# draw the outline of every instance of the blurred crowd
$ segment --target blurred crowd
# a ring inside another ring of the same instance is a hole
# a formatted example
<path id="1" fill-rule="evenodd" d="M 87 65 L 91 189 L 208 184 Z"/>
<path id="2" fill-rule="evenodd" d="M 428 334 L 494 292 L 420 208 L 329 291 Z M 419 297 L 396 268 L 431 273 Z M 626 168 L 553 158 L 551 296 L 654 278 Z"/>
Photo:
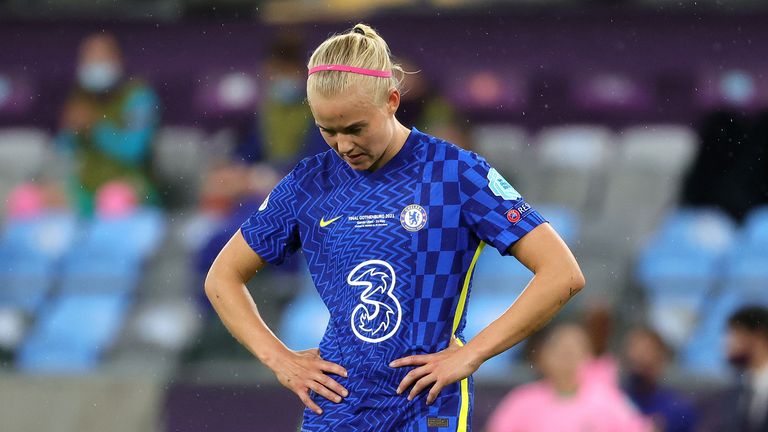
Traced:
<path id="1" fill-rule="evenodd" d="M 551 325 L 526 343 L 526 361 L 536 368 L 538 380 L 514 388 L 496 408 L 486 427 L 489 432 L 520 431 L 768 431 L 768 310 L 760 306 L 745 306 L 732 313 L 727 320 L 727 341 L 723 353 L 737 373 L 733 384 L 706 396 L 682 391 L 668 379 L 676 354 L 662 333 L 649 324 L 623 329 L 619 336 L 611 330 L 618 327 L 611 309 L 586 310 L 583 320 Z M 153 144 L 162 125 L 163 106 L 151 84 L 128 74 L 117 38 L 102 31 L 84 38 L 79 48 L 75 84 L 62 108 L 55 144 L 55 160 L 33 181 L 16 185 L 7 199 L 6 223 L 30 220 L 50 212 L 70 212 L 85 220 L 128 218 L 146 208 L 171 210 L 174 206 L 172 193 L 155 171 Z M 301 158 L 327 149 L 316 129 L 304 95 L 306 47 L 299 33 L 276 34 L 261 69 L 263 93 L 252 115 L 234 126 L 230 149 L 205 160 L 199 191 L 188 226 L 194 238 L 193 270 L 200 282 L 219 250 L 286 172 Z M 753 209 L 768 202 L 768 116 L 718 111 L 701 122 L 699 152 L 684 182 L 681 203 L 693 206 L 715 206 L 740 221 Z M 462 113 L 413 62 L 403 60 L 405 93 L 397 116 L 403 122 L 467 148 L 474 147 Z M 229 336 L 212 319 L 187 355 L 191 360 Z M 211 312 L 199 288 L 198 308 L 204 316 Z M 0 342 L 14 339 L 3 336 L 9 329 L 0 315 Z M 295 262 L 275 272 L 295 273 L 302 263 Z M 13 350 L 5 344 L 5 356 L 13 358 Z M 208 227 L 205 231 L 193 232 L 200 226 Z"/>

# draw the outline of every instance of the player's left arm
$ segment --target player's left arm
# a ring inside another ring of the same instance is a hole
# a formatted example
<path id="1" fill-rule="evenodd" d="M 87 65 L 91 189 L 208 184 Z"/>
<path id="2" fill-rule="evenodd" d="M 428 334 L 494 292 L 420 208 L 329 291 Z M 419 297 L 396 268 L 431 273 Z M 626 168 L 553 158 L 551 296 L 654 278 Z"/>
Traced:
<path id="1" fill-rule="evenodd" d="M 585 286 L 585 279 L 571 251 L 551 226 L 547 223 L 543 223 L 511 245 L 508 251 L 535 274 L 521 295 L 504 313 L 464 346 L 455 339 L 448 348 L 438 353 L 405 357 L 391 362 L 391 367 L 417 366 L 404 377 L 397 390 L 398 394 L 413 386 L 407 398 L 412 399 L 426 388 L 431 386 L 427 399 L 428 405 L 434 401 L 443 387 L 467 377 L 479 368 L 484 361 L 512 347 L 546 324 L 565 303 Z"/>

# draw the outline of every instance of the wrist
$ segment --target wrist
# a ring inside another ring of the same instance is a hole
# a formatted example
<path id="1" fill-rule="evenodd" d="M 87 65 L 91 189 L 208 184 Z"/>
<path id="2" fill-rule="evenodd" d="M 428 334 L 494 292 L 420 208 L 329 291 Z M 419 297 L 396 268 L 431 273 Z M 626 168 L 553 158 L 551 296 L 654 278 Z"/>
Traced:
<path id="1" fill-rule="evenodd" d="M 261 363 L 270 369 L 273 370 L 280 364 L 284 363 L 284 359 L 291 352 L 284 344 L 279 343 L 266 347 L 262 346 L 261 349 L 255 349 L 251 350 Z"/>
<path id="2" fill-rule="evenodd" d="M 467 356 L 468 362 L 475 370 L 481 366 L 487 359 L 487 358 L 479 347 L 475 343 L 474 346 L 471 342 L 466 344 L 464 348 Z"/>

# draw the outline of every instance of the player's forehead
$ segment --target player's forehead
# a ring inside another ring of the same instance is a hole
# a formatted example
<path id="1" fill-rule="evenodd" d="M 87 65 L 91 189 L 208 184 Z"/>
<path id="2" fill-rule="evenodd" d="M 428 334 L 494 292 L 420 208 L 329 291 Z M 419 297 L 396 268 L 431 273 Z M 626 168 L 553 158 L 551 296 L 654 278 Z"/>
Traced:
<path id="1" fill-rule="evenodd" d="M 320 126 L 331 129 L 343 129 L 361 123 L 366 123 L 370 121 L 371 116 L 375 114 L 375 108 L 372 102 L 370 95 L 359 91 L 352 91 L 341 94 L 327 96 L 315 93 L 310 90 L 308 94 L 308 100 L 316 123 Z"/>

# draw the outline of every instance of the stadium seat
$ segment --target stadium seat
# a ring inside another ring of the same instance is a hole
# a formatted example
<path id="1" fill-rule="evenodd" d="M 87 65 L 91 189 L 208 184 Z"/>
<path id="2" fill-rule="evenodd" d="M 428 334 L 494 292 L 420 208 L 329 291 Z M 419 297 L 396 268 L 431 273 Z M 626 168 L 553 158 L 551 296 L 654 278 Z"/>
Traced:
<path id="1" fill-rule="evenodd" d="M 22 345 L 17 360 L 17 366 L 21 371 L 33 373 L 74 373 L 91 371 L 99 365 L 103 353 L 111 347 L 121 328 L 127 311 L 128 303 L 124 296 L 109 294 L 74 294 L 63 295 L 56 299 L 42 311 L 36 324 Z"/>
<path id="2" fill-rule="evenodd" d="M 504 313 L 511 304 L 513 299 L 507 302 L 500 299 L 499 296 L 491 292 L 475 292 L 468 301 L 467 310 L 466 325 L 463 334 L 467 342 L 473 338 L 488 325 L 497 318 Z M 507 376 L 515 358 L 518 357 L 521 349 L 519 344 L 511 349 L 494 357 L 483 363 L 479 369 L 475 372 L 474 376 L 479 378 L 488 379 Z"/>
<path id="3" fill-rule="evenodd" d="M 624 232 L 626 237 L 643 238 L 658 224 L 666 210 L 672 205 L 678 194 L 681 176 L 690 165 L 695 154 L 697 138 L 693 130 L 685 126 L 669 125 L 645 125 L 626 128 L 620 135 L 619 155 L 608 171 L 602 202 L 598 211 L 598 225 L 609 228 L 615 232 Z"/>
<path id="4" fill-rule="evenodd" d="M 199 189 L 201 176 L 206 163 L 206 152 L 203 144 L 206 138 L 205 132 L 199 128 L 178 126 L 166 126 L 159 130 L 155 140 L 153 159 L 153 169 L 161 185 L 161 189 L 173 200 L 170 204 L 180 206 L 195 204 Z"/>
<path id="5" fill-rule="evenodd" d="M 535 184 L 535 179 L 532 178 L 533 170 L 529 161 L 529 138 L 524 128 L 502 124 L 489 124 L 472 128 L 472 140 L 476 152 L 487 159 L 490 165 L 500 172 L 528 199 L 533 199 L 529 194 L 529 185 Z"/>
<path id="6" fill-rule="evenodd" d="M 303 350 L 317 347 L 322 339 L 328 324 L 330 316 L 329 311 L 317 293 L 304 290 L 283 310 L 280 326 L 280 338 L 290 348 L 296 350 Z"/>
<path id="7" fill-rule="evenodd" d="M 747 216 L 742 232 L 741 244 L 753 249 L 768 252 L 768 206 L 762 206 L 752 210 Z"/>
<path id="8" fill-rule="evenodd" d="M 473 293 L 484 293 L 496 295 L 498 300 L 510 304 L 522 291 L 534 275 L 514 257 L 500 255 L 498 251 L 490 245 L 486 245 L 479 257 L 475 267 L 472 279 Z"/>
<path id="9" fill-rule="evenodd" d="M 49 256 L 20 248 L 13 249 L 9 248 L 0 248 L 0 307 L 8 307 L 20 309 L 32 315 L 43 304 L 53 285 L 55 277 L 54 262 Z"/>
<path id="10" fill-rule="evenodd" d="M 678 347 L 686 342 L 698 320 L 701 308 L 707 296 L 711 295 L 718 279 L 720 259 L 718 255 L 705 250 L 696 251 L 683 249 L 675 250 L 649 247 L 645 252 L 638 263 L 637 277 L 646 294 L 649 320 L 672 345 Z"/>
<path id="11" fill-rule="evenodd" d="M 147 207 L 141 209 L 134 213 L 123 217 L 112 218 L 102 217 L 95 217 L 85 229 L 83 241 L 79 246 L 89 250 L 109 252 L 118 255 L 136 259 L 144 259 L 156 252 L 165 236 L 166 224 L 165 217 L 161 210 L 155 208 Z"/>
<path id="12" fill-rule="evenodd" d="M 5 224 L 0 241 L 0 247 L 16 249 L 22 249 L 42 254 L 54 259 L 60 258 L 69 248 L 76 237 L 78 230 L 78 224 L 76 218 L 73 214 L 65 212 L 50 212 L 28 219 L 11 219 Z"/>
<path id="13" fill-rule="evenodd" d="M 746 299 L 757 301 L 768 298 L 768 253 L 766 253 L 766 248 L 753 245 L 739 245 L 741 246 L 727 257 L 724 275 L 723 289 L 728 291 L 737 293 Z"/>
<path id="14" fill-rule="evenodd" d="M 566 243 L 571 245 L 578 240 L 580 227 L 580 222 L 577 214 L 572 210 L 564 206 L 551 204 L 537 204 L 535 208 L 552 226 Z"/>
<path id="15" fill-rule="evenodd" d="M 723 355 L 723 346 L 728 317 L 739 308 L 749 303 L 754 303 L 754 299 L 745 298 L 738 292 L 725 289 L 707 301 L 700 314 L 701 318 L 692 336 L 682 351 L 680 356 L 683 367 L 695 373 L 711 376 L 725 377 L 729 371 L 728 366 Z M 768 307 L 768 299 L 762 296 L 760 303 Z"/>
<path id="16" fill-rule="evenodd" d="M 681 208 L 670 213 L 661 221 L 660 228 L 650 242 L 648 247 L 693 250 L 703 249 L 713 253 L 724 254 L 732 247 L 736 239 L 736 227 L 734 221 L 720 210 L 712 208 Z"/>
<path id="17" fill-rule="evenodd" d="M 670 213 L 664 218 L 658 231 L 645 246 L 639 257 L 636 270 L 637 282 L 646 291 L 649 318 L 652 323 L 673 346 L 679 347 L 687 343 L 702 314 L 702 309 L 710 296 L 714 295 L 715 289 L 723 273 L 725 257 L 729 254 L 736 238 L 734 222 L 720 210 L 706 208 L 684 208 Z"/>
<path id="18" fill-rule="evenodd" d="M 169 351 L 177 351 L 185 347 L 199 330 L 201 319 L 195 306 L 192 302 L 181 299 L 153 300 L 141 306 L 134 315 L 129 326 L 131 335 L 136 342 Z"/>
<path id="19" fill-rule="evenodd" d="M 29 180 L 34 176 L 38 174 L 41 169 L 47 153 L 50 137 L 44 130 L 33 128 L 10 128 L 0 129 L 0 182 L 8 182 L 15 183 L 20 181 Z"/>
<path id="20" fill-rule="evenodd" d="M 538 135 L 536 149 L 541 170 L 537 174 L 536 198 L 544 202 L 561 204 L 573 209 L 582 214 L 591 213 L 590 208 L 598 185 L 605 173 L 605 168 L 612 157 L 613 132 L 601 126 L 577 125 L 567 125 L 544 128 Z"/>
<path id="21" fill-rule="evenodd" d="M 23 339 L 27 329 L 26 317 L 24 312 L 17 308 L 0 306 L 0 359 L 5 360 L 4 356 L 11 357 Z"/>
<path id="22" fill-rule="evenodd" d="M 60 292 L 65 293 L 105 293 L 128 294 L 134 292 L 138 285 L 141 275 L 141 268 L 140 263 L 136 257 L 131 255 L 124 255 L 111 250 L 80 248 L 65 258 L 62 270 Z"/>

